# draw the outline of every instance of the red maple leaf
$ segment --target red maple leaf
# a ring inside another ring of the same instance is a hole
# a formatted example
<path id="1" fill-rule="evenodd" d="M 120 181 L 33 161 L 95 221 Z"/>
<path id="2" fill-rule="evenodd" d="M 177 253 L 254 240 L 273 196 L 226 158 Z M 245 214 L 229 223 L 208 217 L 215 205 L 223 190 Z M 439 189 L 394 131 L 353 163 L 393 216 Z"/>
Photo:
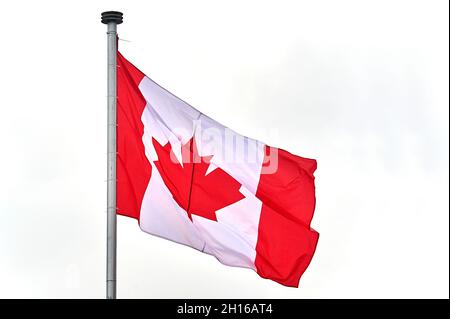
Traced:
<path id="1" fill-rule="evenodd" d="M 246 197 L 238 191 L 242 185 L 219 167 L 206 174 L 209 166 L 212 155 L 203 157 L 199 156 L 194 138 L 190 140 L 182 146 L 182 165 L 177 159 L 169 142 L 163 147 L 153 137 L 153 144 L 159 159 L 154 162 L 165 184 L 170 191 L 174 199 L 187 213 L 192 222 L 192 214 L 198 215 L 211 220 L 217 221 L 216 215 L 216 211 L 232 204 Z"/>

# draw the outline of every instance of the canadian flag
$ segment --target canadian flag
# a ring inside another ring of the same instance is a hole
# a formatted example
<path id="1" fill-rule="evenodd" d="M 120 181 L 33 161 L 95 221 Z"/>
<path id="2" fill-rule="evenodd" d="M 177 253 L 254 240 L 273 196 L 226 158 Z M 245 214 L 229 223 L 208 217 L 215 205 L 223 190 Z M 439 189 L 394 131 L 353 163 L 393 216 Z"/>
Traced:
<path id="1" fill-rule="evenodd" d="M 137 219 L 142 231 L 185 245 L 214 256 L 225 265 L 250 268 L 254 270 L 262 277 L 271 279 L 284 285 L 297 287 L 301 276 L 309 265 L 316 248 L 319 234 L 310 227 L 315 205 L 314 173 L 317 161 L 294 155 L 286 151 L 268 146 L 261 142 L 240 135 L 205 115 L 163 88 L 146 76 L 118 53 L 117 60 L 117 213 Z"/>

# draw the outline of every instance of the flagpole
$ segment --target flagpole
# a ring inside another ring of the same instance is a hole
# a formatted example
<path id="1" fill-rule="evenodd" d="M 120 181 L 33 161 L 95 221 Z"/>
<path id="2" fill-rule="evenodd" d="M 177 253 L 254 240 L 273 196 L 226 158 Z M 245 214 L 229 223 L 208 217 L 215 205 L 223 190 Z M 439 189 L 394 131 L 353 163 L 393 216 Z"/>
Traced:
<path id="1" fill-rule="evenodd" d="M 117 91 L 117 25 L 122 23 L 123 15 L 121 12 L 112 11 L 102 12 L 102 23 L 107 24 L 107 60 L 108 65 L 107 72 L 107 141 L 107 233 L 106 288 L 106 299 L 116 299 L 116 244 L 117 240 L 116 225 L 116 113 Z"/>

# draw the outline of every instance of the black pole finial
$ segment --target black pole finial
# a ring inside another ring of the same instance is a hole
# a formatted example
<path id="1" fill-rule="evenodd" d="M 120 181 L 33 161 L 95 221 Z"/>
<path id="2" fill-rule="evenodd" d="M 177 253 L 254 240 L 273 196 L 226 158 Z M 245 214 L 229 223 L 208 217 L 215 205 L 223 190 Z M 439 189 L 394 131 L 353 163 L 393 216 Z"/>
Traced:
<path id="1" fill-rule="evenodd" d="M 105 24 L 112 23 L 121 24 L 123 21 L 123 14 L 122 12 L 114 11 L 106 11 L 101 14 L 101 22 Z"/>

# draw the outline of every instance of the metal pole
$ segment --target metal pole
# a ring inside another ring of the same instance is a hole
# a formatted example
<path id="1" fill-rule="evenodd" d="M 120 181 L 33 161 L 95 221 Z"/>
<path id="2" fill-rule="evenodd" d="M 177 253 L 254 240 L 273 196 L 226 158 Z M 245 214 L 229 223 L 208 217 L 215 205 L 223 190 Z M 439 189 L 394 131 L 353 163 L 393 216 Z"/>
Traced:
<path id="1" fill-rule="evenodd" d="M 107 57 L 108 61 L 107 82 L 107 122 L 107 175 L 107 246 L 106 289 L 106 299 L 116 299 L 116 244 L 117 240 L 116 225 L 116 124 L 117 80 L 117 24 L 122 23 L 123 14 L 115 11 L 102 12 L 102 23 L 107 24 Z"/>

